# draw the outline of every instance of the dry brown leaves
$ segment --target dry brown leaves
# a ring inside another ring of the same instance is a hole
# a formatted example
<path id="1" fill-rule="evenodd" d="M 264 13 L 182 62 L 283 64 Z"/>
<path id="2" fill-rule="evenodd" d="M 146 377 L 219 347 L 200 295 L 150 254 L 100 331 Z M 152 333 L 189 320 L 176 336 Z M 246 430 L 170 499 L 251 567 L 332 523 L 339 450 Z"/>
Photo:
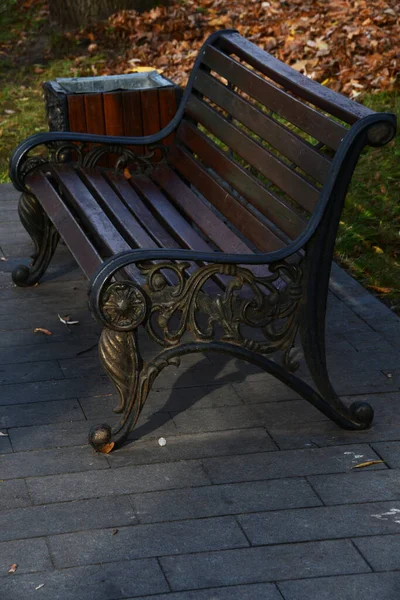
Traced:
<path id="1" fill-rule="evenodd" d="M 105 26 L 100 25 L 95 32 L 96 39 L 101 37 L 107 27 L 115 38 L 128 42 L 130 49 L 117 61 L 107 64 L 106 73 L 128 73 L 138 65 L 151 65 L 179 84 L 184 85 L 200 46 L 211 32 L 224 28 L 235 28 L 243 35 L 278 58 L 323 84 L 354 97 L 365 91 L 394 89 L 399 68 L 400 10 L 397 0 L 292 0 L 288 1 L 232 0 L 187 0 L 166 6 L 160 6 L 140 15 L 134 11 L 124 11 L 111 16 Z"/>

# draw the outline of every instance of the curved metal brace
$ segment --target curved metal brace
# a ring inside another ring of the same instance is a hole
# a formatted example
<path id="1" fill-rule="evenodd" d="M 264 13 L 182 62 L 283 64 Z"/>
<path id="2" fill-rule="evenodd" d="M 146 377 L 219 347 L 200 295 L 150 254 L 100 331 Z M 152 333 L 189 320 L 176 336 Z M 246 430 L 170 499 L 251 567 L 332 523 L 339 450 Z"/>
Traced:
<path id="1" fill-rule="evenodd" d="M 134 382 L 128 386 L 128 394 L 122 408 L 124 412 L 119 423 L 114 427 L 104 424 L 92 427 L 89 433 L 89 442 L 96 451 L 102 451 L 111 449 L 120 445 L 126 438 L 135 425 L 138 419 L 154 381 L 164 368 L 170 365 L 179 366 L 179 359 L 182 355 L 204 352 L 220 352 L 234 356 L 259 367 L 290 387 L 324 414 L 343 428 L 353 430 L 362 430 L 369 427 L 373 418 L 373 409 L 367 402 L 354 402 L 348 407 L 337 397 L 334 406 L 317 393 L 313 388 L 299 378 L 289 373 L 277 363 L 261 355 L 236 345 L 223 342 L 213 342 L 203 343 L 193 342 L 164 350 L 142 368 L 138 369 L 137 364 L 133 365 L 137 370 L 133 375 Z M 118 335 L 128 336 L 133 334 L 125 333 Z"/>
<path id="2" fill-rule="evenodd" d="M 32 256 L 33 261 L 30 267 L 22 264 L 17 266 L 12 273 L 12 278 L 15 284 L 21 287 L 26 287 L 35 285 L 40 279 L 45 272 L 56 249 L 60 236 L 52 223 L 43 210 L 36 197 L 27 193 L 23 193 L 20 198 L 18 208 L 20 219 L 24 227 L 32 239 L 35 249 Z"/>

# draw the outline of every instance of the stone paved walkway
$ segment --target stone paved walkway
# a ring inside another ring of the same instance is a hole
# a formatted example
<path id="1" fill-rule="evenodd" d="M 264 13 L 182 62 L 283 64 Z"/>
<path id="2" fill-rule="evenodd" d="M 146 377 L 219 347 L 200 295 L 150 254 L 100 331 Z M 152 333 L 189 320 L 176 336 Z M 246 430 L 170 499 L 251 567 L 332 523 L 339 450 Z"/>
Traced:
<path id="1" fill-rule="evenodd" d="M 400 320 L 347 275 L 335 267 L 331 289 L 328 336 L 332 378 L 340 394 L 350 399 L 367 397 L 377 412 L 372 430 L 358 433 L 343 432 L 290 390 L 267 375 L 234 360 L 214 355 L 187 358 L 180 369 L 169 368 L 159 377 L 132 438 L 141 438 L 108 456 L 94 454 L 85 442 L 89 425 L 109 419 L 115 396 L 99 365 L 95 345 L 99 331 L 86 309 L 87 284 L 63 246 L 42 284 L 30 289 L 15 289 L 8 273 L 31 248 L 17 217 L 16 194 L 8 184 L 0 188 L 0 248 L 7 260 L 0 263 L 0 596 L 2 600 L 112 600 L 132 598 L 170 600 L 396 600 L 400 599 Z M 68 331 L 56 316 L 68 314 L 81 323 Z M 381 459 L 385 462 L 357 470 L 352 466 L 371 459 Z M 51 338 L 32 331 L 39 326 L 53 331 Z M 168 444 L 161 448 L 156 440 L 163 435 Z M 19 565 L 14 575 L 7 574 L 12 563 Z"/>

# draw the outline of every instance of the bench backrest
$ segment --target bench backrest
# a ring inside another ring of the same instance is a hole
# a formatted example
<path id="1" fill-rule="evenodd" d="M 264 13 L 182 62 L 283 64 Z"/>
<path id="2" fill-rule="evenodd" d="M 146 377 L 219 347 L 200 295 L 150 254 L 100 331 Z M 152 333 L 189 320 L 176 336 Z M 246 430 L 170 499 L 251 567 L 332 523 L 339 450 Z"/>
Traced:
<path id="1" fill-rule="evenodd" d="M 276 250 L 294 239 L 304 230 L 308 215 L 313 211 L 330 168 L 331 161 L 349 127 L 360 118 L 373 114 L 371 110 L 313 81 L 268 54 L 235 32 L 219 34 L 214 43 L 205 46 L 193 77 L 193 84 L 169 159 L 177 171 L 207 200 L 262 251 Z M 254 214 L 268 229 L 269 235 L 261 241 L 253 226 Z"/>

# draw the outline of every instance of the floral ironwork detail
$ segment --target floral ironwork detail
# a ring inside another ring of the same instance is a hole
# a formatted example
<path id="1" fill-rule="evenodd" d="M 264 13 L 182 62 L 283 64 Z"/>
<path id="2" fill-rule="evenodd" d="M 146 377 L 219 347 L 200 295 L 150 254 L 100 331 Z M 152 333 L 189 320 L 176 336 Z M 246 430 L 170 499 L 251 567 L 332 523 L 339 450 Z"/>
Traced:
<path id="1" fill-rule="evenodd" d="M 147 307 L 146 297 L 141 289 L 133 283 L 129 281 L 123 281 L 110 284 L 105 291 L 102 302 L 102 312 L 111 329 L 119 331 L 131 331 L 140 325 L 145 318 Z"/>

